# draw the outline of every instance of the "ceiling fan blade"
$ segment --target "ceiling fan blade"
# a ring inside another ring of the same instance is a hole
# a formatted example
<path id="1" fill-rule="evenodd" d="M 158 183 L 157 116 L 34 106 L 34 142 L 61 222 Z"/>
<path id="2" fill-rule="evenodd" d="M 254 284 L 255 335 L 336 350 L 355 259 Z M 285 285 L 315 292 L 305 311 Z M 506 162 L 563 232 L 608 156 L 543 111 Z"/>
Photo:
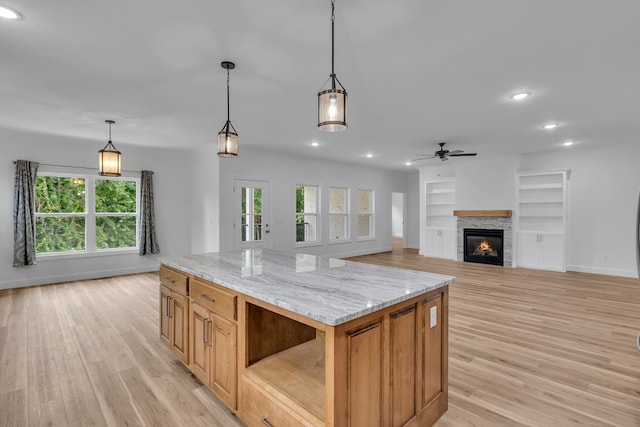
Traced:
<path id="1" fill-rule="evenodd" d="M 449 154 L 449 156 L 475 156 L 478 154 L 476 153 L 461 153 L 457 154 Z"/>
<path id="2" fill-rule="evenodd" d="M 461 150 L 454 150 L 449 152 L 448 151 L 448 155 L 456 155 L 464 152 Z"/>
<path id="3" fill-rule="evenodd" d="M 437 156 L 429 155 L 425 157 L 422 157 L 410 160 L 413 162 L 422 160 L 435 158 Z"/>

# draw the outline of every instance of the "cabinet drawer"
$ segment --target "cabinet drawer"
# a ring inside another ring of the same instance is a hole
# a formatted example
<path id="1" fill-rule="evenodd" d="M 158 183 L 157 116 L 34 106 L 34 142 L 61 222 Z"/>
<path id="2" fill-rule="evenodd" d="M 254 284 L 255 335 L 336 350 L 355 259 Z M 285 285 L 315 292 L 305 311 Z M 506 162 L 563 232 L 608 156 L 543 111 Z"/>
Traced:
<path id="1" fill-rule="evenodd" d="M 191 298 L 197 303 L 215 313 L 230 320 L 236 320 L 236 296 L 217 287 L 201 279 L 193 278 L 191 285 Z"/>
<path id="2" fill-rule="evenodd" d="M 172 290 L 181 294 L 185 296 L 189 296 L 188 285 L 188 275 L 172 269 L 161 264 L 159 274 L 160 282 Z"/>
<path id="3" fill-rule="evenodd" d="M 278 427 L 315 427 L 320 424 L 315 424 L 303 418 L 279 402 L 275 400 L 249 378 L 243 376 L 240 382 L 241 394 L 239 411 L 242 420 L 246 422 L 249 427 L 263 427 L 267 426 Z"/>

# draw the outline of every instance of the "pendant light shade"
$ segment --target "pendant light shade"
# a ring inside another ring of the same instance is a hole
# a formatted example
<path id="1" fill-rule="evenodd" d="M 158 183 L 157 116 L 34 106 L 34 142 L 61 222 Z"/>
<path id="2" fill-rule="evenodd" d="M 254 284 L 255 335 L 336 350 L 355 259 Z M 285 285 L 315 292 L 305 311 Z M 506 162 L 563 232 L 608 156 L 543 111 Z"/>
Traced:
<path id="1" fill-rule="evenodd" d="M 229 81 L 229 70 L 234 69 L 236 65 L 232 62 L 228 61 L 223 61 L 221 64 L 222 68 L 227 69 L 227 120 L 221 131 L 218 134 L 217 144 L 218 146 L 218 156 L 221 157 L 230 158 L 237 157 L 239 145 L 239 138 L 237 133 L 230 120 Z"/>
<path id="2" fill-rule="evenodd" d="M 327 89 L 323 88 L 318 94 L 318 128 L 323 131 L 334 132 L 343 131 L 347 129 L 347 92 L 337 78 L 334 69 L 334 44 L 335 0 L 331 0 L 331 74 L 325 86 L 330 82 L 330 88 Z"/>
<path id="3" fill-rule="evenodd" d="M 109 127 L 109 139 L 107 144 L 103 149 L 99 150 L 99 175 L 104 176 L 121 176 L 121 152 L 116 149 L 111 140 L 111 126 L 116 123 L 112 120 L 105 120 Z"/>

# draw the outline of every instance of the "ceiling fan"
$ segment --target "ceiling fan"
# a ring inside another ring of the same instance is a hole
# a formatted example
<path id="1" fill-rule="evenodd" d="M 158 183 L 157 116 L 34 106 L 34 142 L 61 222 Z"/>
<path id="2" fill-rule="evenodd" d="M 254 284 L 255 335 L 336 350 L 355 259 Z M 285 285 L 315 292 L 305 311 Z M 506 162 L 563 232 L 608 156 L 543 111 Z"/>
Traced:
<path id="1" fill-rule="evenodd" d="M 471 156 L 476 156 L 478 153 L 465 153 L 461 150 L 456 150 L 450 151 L 445 149 L 444 147 L 446 143 L 444 142 L 439 143 L 440 149 L 436 151 L 433 155 L 417 154 L 419 156 L 424 156 L 411 160 L 416 161 L 427 159 L 438 158 L 442 161 L 448 160 L 448 157 Z"/>

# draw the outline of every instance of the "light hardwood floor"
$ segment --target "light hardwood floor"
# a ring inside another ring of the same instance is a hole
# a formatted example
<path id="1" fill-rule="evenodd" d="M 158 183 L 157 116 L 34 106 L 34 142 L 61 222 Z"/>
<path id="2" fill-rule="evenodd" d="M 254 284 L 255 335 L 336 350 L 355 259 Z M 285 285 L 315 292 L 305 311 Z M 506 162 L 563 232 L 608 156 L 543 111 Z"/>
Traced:
<path id="1" fill-rule="evenodd" d="M 435 427 L 466 426 L 640 426 L 640 355 L 635 348 L 635 335 L 640 329 L 640 280 L 575 273 L 555 273 L 463 263 L 420 257 L 416 251 L 395 248 L 393 252 L 353 258 L 360 261 L 455 275 L 458 281 L 450 288 L 449 410 Z M 156 274 L 142 274 L 101 280 L 83 281 L 0 292 L 0 426 L 88 426 L 93 425 L 244 426 L 161 345 L 158 336 L 158 287 Z"/>

